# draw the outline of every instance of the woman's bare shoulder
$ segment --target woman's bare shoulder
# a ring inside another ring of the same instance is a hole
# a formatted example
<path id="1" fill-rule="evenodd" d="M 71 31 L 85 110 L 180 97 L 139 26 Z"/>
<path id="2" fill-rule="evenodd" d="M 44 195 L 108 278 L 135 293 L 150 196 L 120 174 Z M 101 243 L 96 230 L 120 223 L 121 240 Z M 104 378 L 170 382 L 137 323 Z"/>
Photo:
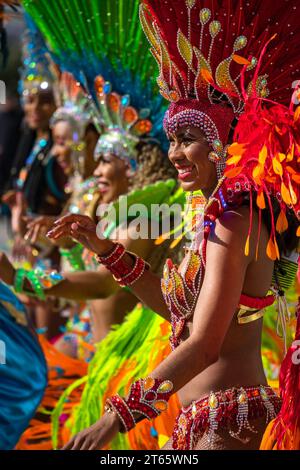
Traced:
<path id="1" fill-rule="evenodd" d="M 237 208 L 231 209 L 223 213 L 216 221 L 215 227 L 210 236 L 209 241 L 215 243 L 227 245 L 227 248 L 233 248 L 245 256 L 247 257 L 248 263 L 255 259 L 257 262 L 257 255 L 256 251 L 258 245 L 259 248 L 258 253 L 258 257 L 264 259 L 266 256 L 266 249 L 269 236 L 269 232 L 267 226 L 262 222 L 259 228 L 259 217 L 258 212 L 255 208 L 251 213 L 249 206 L 244 205 Z M 248 247 L 248 255 L 245 253 L 246 243 Z M 234 253 L 231 249 L 230 253 Z"/>
<path id="2" fill-rule="evenodd" d="M 243 206 L 238 208 L 225 211 L 220 217 L 216 219 L 215 228 L 212 232 L 211 239 L 215 236 L 220 237 L 220 236 L 225 237 L 225 239 L 237 238 L 241 238 L 243 235 L 247 235 L 249 227 L 250 219 L 250 211 L 247 206 Z M 256 218 L 256 214 L 254 217 Z"/>

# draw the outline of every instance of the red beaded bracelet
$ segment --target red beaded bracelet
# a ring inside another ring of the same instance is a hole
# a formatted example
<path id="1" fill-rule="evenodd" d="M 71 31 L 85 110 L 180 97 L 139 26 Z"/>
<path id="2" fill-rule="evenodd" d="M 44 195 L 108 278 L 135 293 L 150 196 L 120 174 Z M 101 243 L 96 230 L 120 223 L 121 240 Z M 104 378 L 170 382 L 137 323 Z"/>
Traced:
<path id="1" fill-rule="evenodd" d="M 155 379 L 148 377 L 145 379 L 141 379 L 131 385 L 130 391 L 126 400 L 117 395 L 107 399 L 106 406 L 110 407 L 118 414 L 123 426 L 123 432 L 127 432 L 135 426 L 136 422 L 134 415 L 138 417 L 143 416 L 150 420 L 155 418 L 163 411 L 167 410 L 167 403 L 172 393 L 173 385 L 169 380 Z"/>
<path id="2" fill-rule="evenodd" d="M 106 267 L 112 274 L 115 279 L 122 287 L 131 285 L 137 281 L 150 266 L 147 262 L 133 253 L 126 251 L 124 247 L 118 242 L 111 253 L 105 256 L 96 255 L 96 258 L 98 262 L 106 266 Z M 129 266 L 123 259 L 126 253 L 133 258 L 134 262 L 134 266 Z"/>
<path id="3" fill-rule="evenodd" d="M 123 432 L 128 432 L 135 427 L 136 423 L 131 411 L 123 398 L 118 395 L 116 395 L 106 400 L 105 411 L 108 411 L 108 407 L 109 408 L 116 412 L 121 422 L 123 427 L 119 432 L 125 433 Z"/>
<path id="4" fill-rule="evenodd" d="M 112 252 L 107 255 L 96 255 L 96 259 L 99 264 L 102 264 L 106 266 L 110 266 L 119 261 L 124 255 L 126 250 L 125 249 L 123 245 L 119 243 L 116 243 Z"/>

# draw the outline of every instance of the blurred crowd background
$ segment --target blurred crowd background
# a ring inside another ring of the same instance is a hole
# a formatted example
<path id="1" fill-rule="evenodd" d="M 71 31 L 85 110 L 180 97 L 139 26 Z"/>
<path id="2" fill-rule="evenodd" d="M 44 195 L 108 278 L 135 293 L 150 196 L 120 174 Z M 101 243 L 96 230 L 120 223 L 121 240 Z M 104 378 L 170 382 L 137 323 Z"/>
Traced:
<path id="1" fill-rule="evenodd" d="M 24 114 L 21 105 L 18 90 L 18 85 L 20 78 L 20 69 L 22 61 L 21 48 L 23 47 L 21 42 L 25 27 L 23 16 L 20 14 L 12 14 L 9 22 L 4 22 L 5 27 L 6 43 L 1 59 L 0 76 L 0 80 L 4 82 L 5 88 L 6 102 L 0 105 L 0 194 L 2 195 L 9 186 L 9 182 L 12 176 L 12 170 L 22 129 L 24 126 Z M 10 212 L 7 204 L 1 203 L 0 208 L 0 250 L 7 251 L 12 242 L 12 235 L 7 218 L 9 217 Z M 2 43 L 4 40 L 1 35 Z"/>

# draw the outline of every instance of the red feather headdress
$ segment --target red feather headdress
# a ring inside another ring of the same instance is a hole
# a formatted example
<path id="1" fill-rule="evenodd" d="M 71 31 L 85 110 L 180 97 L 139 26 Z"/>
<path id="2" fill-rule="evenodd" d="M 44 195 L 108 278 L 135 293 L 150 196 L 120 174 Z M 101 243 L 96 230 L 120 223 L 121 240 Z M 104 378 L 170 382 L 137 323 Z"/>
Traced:
<path id="1" fill-rule="evenodd" d="M 158 83 L 161 93 L 170 101 L 175 102 L 181 99 L 189 98 L 191 94 L 204 103 L 212 100 L 213 89 L 227 96 L 235 114 L 243 110 L 244 99 L 239 78 L 244 66 L 246 66 L 245 80 L 250 94 L 254 84 L 253 80 L 259 66 L 260 75 L 255 78 L 255 86 L 259 96 L 264 97 L 268 95 L 271 100 L 287 105 L 290 99 L 292 80 L 298 76 L 300 62 L 299 51 L 299 41 L 300 27 L 297 12 L 300 8 L 298 0 L 283 0 L 276 2 L 269 0 L 253 0 L 246 2 L 242 0 L 143 0 L 140 10 L 140 18 L 145 33 L 151 44 L 151 51 L 159 65 Z M 260 65 L 259 58 L 264 47 L 274 34 L 278 35 L 262 61 Z"/>

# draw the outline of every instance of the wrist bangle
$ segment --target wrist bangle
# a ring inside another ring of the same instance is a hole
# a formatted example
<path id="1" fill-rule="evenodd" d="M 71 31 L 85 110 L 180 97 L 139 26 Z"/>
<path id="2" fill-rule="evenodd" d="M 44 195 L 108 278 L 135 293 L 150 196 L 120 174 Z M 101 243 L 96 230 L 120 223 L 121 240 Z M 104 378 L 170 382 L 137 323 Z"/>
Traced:
<path id="1" fill-rule="evenodd" d="M 24 279 L 26 275 L 26 270 L 22 268 L 18 268 L 20 269 L 16 269 L 15 273 L 14 282 L 14 288 L 16 293 L 22 293 L 23 291 L 23 285 Z"/>
<path id="2" fill-rule="evenodd" d="M 77 243 L 74 247 L 70 248 L 71 249 L 60 248 L 59 251 L 62 257 L 67 259 L 73 269 L 77 271 L 84 271 L 85 269 L 85 265 L 82 256 L 84 248 L 82 245 Z"/>
<path id="3" fill-rule="evenodd" d="M 133 253 L 126 251 L 123 245 L 116 243 L 113 249 L 109 254 L 105 255 L 97 255 L 96 258 L 97 261 L 105 266 L 112 274 L 114 278 L 122 287 L 129 286 L 133 284 L 144 274 L 145 270 L 150 268 L 150 265 L 144 260 Z M 127 253 L 132 259 L 134 263 L 133 266 L 129 266 L 124 260 L 124 257 Z"/>
<path id="4" fill-rule="evenodd" d="M 29 271 L 22 268 L 17 269 L 15 273 L 14 286 L 16 293 L 23 293 L 27 295 L 38 297 L 41 301 L 46 299 L 45 291 L 60 282 L 64 279 L 62 275 L 56 271 L 47 272 L 40 269 L 37 269 Z M 27 290 L 24 284 L 26 279 L 29 282 L 32 288 L 32 292 Z"/>
<path id="5" fill-rule="evenodd" d="M 135 419 L 135 415 L 139 416 L 143 416 L 150 420 L 156 418 L 161 412 L 166 410 L 168 401 L 172 393 L 173 385 L 171 381 L 159 379 L 154 379 L 150 376 L 145 379 L 141 379 L 132 384 L 128 397 L 125 399 L 117 395 L 107 399 L 106 406 L 114 410 L 118 415 L 123 426 L 123 430 L 120 432 L 127 432 L 133 428 L 140 419 Z"/>
<path id="6" fill-rule="evenodd" d="M 35 271 L 28 271 L 26 276 L 28 281 L 29 281 L 34 291 L 34 294 L 41 300 L 45 300 L 46 298 L 43 287 L 41 281 Z M 24 286 L 23 284 L 23 288 L 24 292 L 26 292 Z"/>
<path id="7" fill-rule="evenodd" d="M 122 420 L 117 412 L 113 407 L 111 403 L 107 400 L 104 407 L 104 411 L 109 414 L 113 414 L 117 416 L 118 417 L 119 425 L 119 432 L 124 433 L 126 433 L 127 432 L 125 428 Z"/>
<path id="8" fill-rule="evenodd" d="M 38 277 L 34 271 L 29 271 L 21 268 L 16 270 L 14 282 L 14 286 L 16 293 L 24 293 L 30 296 L 35 296 L 42 300 L 45 300 L 44 292 Z M 30 284 L 32 288 L 33 292 L 27 290 L 24 285 L 26 278 Z"/>
<path id="9" fill-rule="evenodd" d="M 109 267 L 113 265 L 121 259 L 124 255 L 126 250 L 125 249 L 123 245 L 119 243 L 116 243 L 110 253 L 106 255 L 96 255 L 96 259 L 99 264 L 103 264 L 107 267 Z"/>

